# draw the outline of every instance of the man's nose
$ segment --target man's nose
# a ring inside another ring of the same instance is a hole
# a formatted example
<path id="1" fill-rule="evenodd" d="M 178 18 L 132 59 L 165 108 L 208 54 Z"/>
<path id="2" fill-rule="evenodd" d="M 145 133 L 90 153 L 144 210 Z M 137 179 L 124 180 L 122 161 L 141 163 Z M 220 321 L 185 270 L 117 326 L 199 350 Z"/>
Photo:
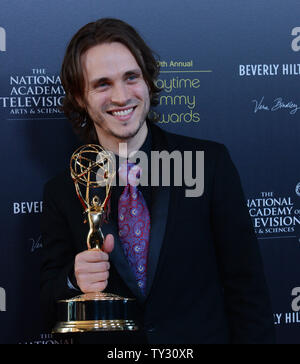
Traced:
<path id="1" fill-rule="evenodd" d="M 122 84 L 118 84 L 113 87 L 113 88 L 111 96 L 111 102 L 115 104 L 122 105 L 126 105 L 126 104 L 128 100 L 128 92 L 126 86 Z"/>

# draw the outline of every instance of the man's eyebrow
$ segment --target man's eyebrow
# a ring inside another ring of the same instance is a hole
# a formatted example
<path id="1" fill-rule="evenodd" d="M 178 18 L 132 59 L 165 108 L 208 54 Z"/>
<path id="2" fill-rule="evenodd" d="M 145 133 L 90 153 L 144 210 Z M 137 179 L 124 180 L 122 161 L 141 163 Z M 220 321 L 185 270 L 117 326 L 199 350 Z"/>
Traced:
<path id="1" fill-rule="evenodd" d="M 137 68 L 137 69 L 130 70 L 126 72 L 125 72 L 124 76 L 127 76 L 132 74 L 136 74 L 141 75 L 142 73 L 142 71 L 141 70 Z"/>
<path id="2" fill-rule="evenodd" d="M 108 82 L 110 79 L 107 77 L 100 77 L 102 78 L 97 78 L 91 81 L 90 80 L 90 85 L 92 86 L 99 85 L 97 84 Z"/>

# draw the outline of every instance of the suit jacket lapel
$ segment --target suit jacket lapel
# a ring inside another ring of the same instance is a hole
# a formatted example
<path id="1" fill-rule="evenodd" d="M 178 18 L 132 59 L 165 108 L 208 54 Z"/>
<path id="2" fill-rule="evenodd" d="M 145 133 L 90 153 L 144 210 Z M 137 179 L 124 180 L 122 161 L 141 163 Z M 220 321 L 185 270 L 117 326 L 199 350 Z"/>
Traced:
<path id="1" fill-rule="evenodd" d="M 152 187 L 151 206 L 151 224 L 149 248 L 148 258 L 147 281 L 146 296 L 148 296 L 152 288 L 159 261 L 162 245 L 164 240 L 169 210 L 170 192 L 171 187 Z M 161 152 L 161 151 L 165 150 L 169 151 L 169 146 L 165 134 L 161 129 L 150 123 L 150 128 L 152 135 L 152 150 Z"/>

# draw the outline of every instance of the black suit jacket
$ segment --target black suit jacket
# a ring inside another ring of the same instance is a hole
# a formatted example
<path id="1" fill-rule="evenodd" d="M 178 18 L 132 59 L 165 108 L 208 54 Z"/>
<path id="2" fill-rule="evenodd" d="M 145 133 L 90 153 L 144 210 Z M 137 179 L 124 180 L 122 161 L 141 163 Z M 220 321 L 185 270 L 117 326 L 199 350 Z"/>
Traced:
<path id="1" fill-rule="evenodd" d="M 115 238 L 115 248 L 110 256 L 111 265 L 109 283 L 106 291 L 128 297 L 136 297 L 138 305 L 141 327 L 149 343 L 274 343 L 273 319 L 259 249 L 245 202 L 238 174 L 225 147 L 218 143 L 194 139 L 165 132 L 152 124 L 152 149 L 160 151 L 204 151 L 204 192 L 201 197 L 193 198 L 184 197 L 187 186 L 152 187 L 151 208 L 151 234 L 149 248 L 147 286 L 146 298 L 142 296 L 127 262 L 121 247 L 116 224 L 112 221 L 102 227 L 104 234 L 112 233 Z M 42 300 L 50 325 L 55 323 L 55 300 L 75 296 L 79 293 L 67 287 L 67 279 L 72 273 L 75 255 L 86 249 L 86 238 L 89 226 L 83 224 L 83 214 L 82 207 L 76 195 L 73 183 L 68 171 L 49 182 L 45 187 L 42 223 L 43 245 L 43 258 L 41 286 Z"/>

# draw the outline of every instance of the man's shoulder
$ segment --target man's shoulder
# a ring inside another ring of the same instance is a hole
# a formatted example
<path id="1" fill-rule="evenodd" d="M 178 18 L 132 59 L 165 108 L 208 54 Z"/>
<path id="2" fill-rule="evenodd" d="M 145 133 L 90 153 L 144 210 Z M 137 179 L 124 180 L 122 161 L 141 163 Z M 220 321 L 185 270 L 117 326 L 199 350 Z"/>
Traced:
<path id="1" fill-rule="evenodd" d="M 66 168 L 66 169 L 60 172 L 53 177 L 48 180 L 45 184 L 45 190 L 51 192 L 58 194 L 59 194 L 60 191 L 64 191 L 73 185 L 72 178 L 71 180 L 70 170 Z"/>
<path id="2" fill-rule="evenodd" d="M 202 139 L 173 133 L 163 130 L 165 134 L 170 146 L 175 150 L 186 151 L 200 151 L 209 152 L 215 154 L 217 154 L 227 149 L 224 144 L 211 140 Z"/>

